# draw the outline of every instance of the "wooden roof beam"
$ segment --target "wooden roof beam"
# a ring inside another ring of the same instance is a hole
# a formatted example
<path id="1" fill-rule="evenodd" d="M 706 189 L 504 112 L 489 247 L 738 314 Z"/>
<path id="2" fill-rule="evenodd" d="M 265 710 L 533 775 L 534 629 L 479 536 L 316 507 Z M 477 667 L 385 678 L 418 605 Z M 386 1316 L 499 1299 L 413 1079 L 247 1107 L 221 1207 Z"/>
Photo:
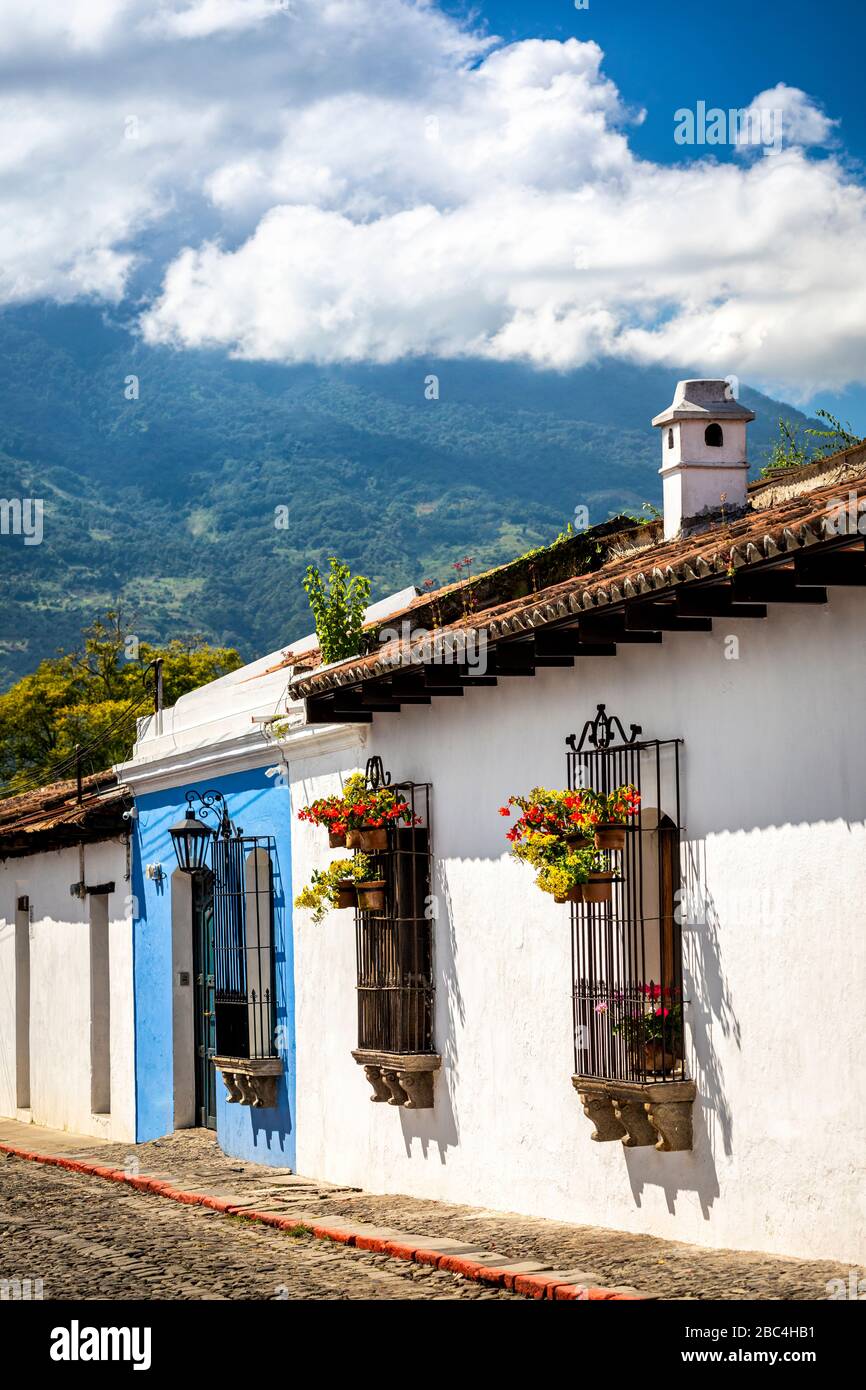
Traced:
<path id="1" fill-rule="evenodd" d="M 745 602 L 735 603 L 731 583 L 719 583 L 709 585 L 685 586 L 677 590 L 675 599 L 678 611 L 685 616 L 724 617 L 728 618 L 761 619 L 767 616 L 766 604 Z"/>
<path id="2" fill-rule="evenodd" d="M 732 588 L 735 600 L 757 601 L 763 603 L 801 603 L 822 604 L 827 602 L 827 588 L 819 585 L 809 586 L 798 582 L 798 577 L 792 567 L 769 569 L 755 573 L 739 573 L 734 576 Z"/>
<path id="3" fill-rule="evenodd" d="M 658 602 L 646 601 L 637 601 L 627 605 L 625 609 L 625 620 L 626 628 L 633 631 L 686 632 L 712 632 L 712 619 L 704 617 L 685 617 L 678 612 L 675 602 L 671 601 Z"/>
<path id="4" fill-rule="evenodd" d="M 609 612 L 593 611 L 580 617 L 580 636 L 590 643 L 621 643 L 662 643 L 662 635 L 660 631 L 652 630 L 638 630 L 627 628 L 625 616 L 621 610 Z"/>
<path id="5" fill-rule="evenodd" d="M 860 544 L 856 549 L 831 550 L 823 553 L 812 550 L 796 554 L 794 562 L 797 580 L 801 583 L 828 586 L 866 586 L 866 555 Z"/>

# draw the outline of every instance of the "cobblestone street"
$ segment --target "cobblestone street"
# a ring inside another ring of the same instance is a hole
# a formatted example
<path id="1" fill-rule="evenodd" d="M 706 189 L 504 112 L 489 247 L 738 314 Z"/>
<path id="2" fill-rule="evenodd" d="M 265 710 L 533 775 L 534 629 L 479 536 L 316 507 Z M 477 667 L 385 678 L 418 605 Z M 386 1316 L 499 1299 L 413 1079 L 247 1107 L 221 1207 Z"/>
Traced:
<path id="1" fill-rule="evenodd" d="M 199 1206 L 192 1206 L 134 1190 L 124 1184 L 0 1154 L 0 1279 L 42 1279 L 46 1298 L 266 1299 L 271 1298 L 429 1299 L 510 1298 L 517 1296 L 432 1267 L 319 1239 L 299 1230 L 279 1230 Z M 234 1207 L 269 1212 L 290 1223 L 318 1221 L 331 1227 L 347 1221 L 423 1234 L 427 1243 L 444 1238 L 466 1243 L 462 1248 L 500 1252 L 505 1258 L 560 1270 L 590 1269 L 605 1286 L 629 1286 L 658 1299 L 823 1300 L 829 1279 L 849 1279 L 847 1265 L 700 1247 L 651 1237 L 399 1196 L 377 1195 L 231 1159 L 220 1151 L 211 1132 L 190 1129 L 137 1147 L 95 1142 L 6 1121 L 0 1123 L 0 1140 L 27 1149 L 70 1157 L 165 1181 L 181 1191 L 229 1200 Z"/>
<path id="2" fill-rule="evenodd" d="M 161 1299 L 170 1300 L 353 1299 L 374 1300 L 441 1299 L 522 1299 L 503 1290 L 484 1289 L 451 1274 L 321 1240 L 259 1226 L 200 1207 L 192 1207 L 123 1189 L 99 1179 L 0 1155 L 0 1280 L 42 1280 L 43 1299 Z"/>

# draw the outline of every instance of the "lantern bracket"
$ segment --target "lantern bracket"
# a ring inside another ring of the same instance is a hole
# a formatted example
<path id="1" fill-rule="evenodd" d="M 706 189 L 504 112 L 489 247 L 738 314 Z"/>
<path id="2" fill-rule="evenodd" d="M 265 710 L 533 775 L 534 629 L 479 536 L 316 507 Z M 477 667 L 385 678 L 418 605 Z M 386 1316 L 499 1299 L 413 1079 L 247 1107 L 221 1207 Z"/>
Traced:
<path id="1" fill-rule="evenodd" d="M 212 817 L 217 826 L 217 834 L 224 838 L 241 835 L 242 831 L 234 826 L 230 819 L 225 798 L 218 790 L 210 789 L 203 792 L 194 789 L 186 793 L 186 800 L 189 812 L 205 824 Z"/>

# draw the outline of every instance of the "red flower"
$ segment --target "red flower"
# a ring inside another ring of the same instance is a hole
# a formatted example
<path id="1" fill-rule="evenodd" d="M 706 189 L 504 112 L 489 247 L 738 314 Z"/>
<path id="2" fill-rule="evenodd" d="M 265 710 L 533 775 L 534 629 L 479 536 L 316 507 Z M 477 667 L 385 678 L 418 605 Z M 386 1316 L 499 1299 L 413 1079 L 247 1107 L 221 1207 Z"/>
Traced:
<path id="1" fill-rule="evenodd" d="M 511 812 L 509 806 L 501 806 L 498 813 L 502 816 L 510 817 Z"/>

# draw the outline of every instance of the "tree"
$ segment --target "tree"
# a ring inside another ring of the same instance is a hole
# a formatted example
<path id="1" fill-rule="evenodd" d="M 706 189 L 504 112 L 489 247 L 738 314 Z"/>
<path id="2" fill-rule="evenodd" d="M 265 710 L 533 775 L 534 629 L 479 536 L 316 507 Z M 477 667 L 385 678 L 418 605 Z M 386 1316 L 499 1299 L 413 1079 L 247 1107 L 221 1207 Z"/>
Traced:
<path id="1" fill-rule="evenodd" d="M 138 639 L 129 620 L 118 607 L 99 617 L 83 632 L 80 648 L 42 661 L 35 671 L 23 677 L 0 697 L 0 790 L 6 794 L 75 775 L 77 745 L 83 773 L 100 771 L 128 757 L 135 737 L 136 719 L 153 709 L 153 671 L 146 680 L 149 665 L 158 658 L 162 658 L 164 703 L 170 706 L 182 695 L 241 666 L 240 654 L 230 648 L 212 648 L 200 636 L 173 640 L 160 649 Z"/>
<path id="2" fill-rule="evenodd" d="M 359 653 L 361 645 L 365 610 L 369 602 L 371 586 L 369 580 L 362 576 L 352 577 L 348 566 L 332 556 L 330 560 L 330 572 L 327 589 L 320 571 L 316 566 L 308 565 L 303 583 L 313 615 L 322 658 L 325 664 L 345 659 Z"/>

